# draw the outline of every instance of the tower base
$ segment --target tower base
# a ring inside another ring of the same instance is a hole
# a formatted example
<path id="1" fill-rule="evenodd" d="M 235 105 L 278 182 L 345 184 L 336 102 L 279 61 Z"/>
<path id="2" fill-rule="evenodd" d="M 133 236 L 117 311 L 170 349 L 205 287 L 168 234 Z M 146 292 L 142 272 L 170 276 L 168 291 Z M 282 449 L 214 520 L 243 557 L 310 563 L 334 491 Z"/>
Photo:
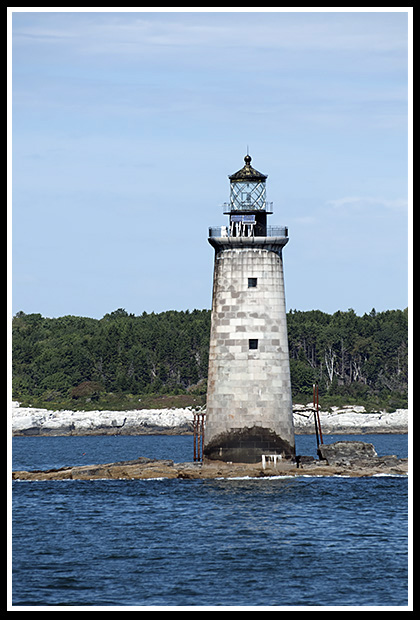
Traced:
<path id="1" fill-rule="evenodd" d="M 280 455 L 284 458 L 295 459 L 295 446 L 283 439 L 270 429 L 257 426 L 250 428 L 231 429 L 214 437 L 204 448 L 204 459 L 248 463 L 255 463 L 260 462 L 263 454 L 276 454 Z"/>

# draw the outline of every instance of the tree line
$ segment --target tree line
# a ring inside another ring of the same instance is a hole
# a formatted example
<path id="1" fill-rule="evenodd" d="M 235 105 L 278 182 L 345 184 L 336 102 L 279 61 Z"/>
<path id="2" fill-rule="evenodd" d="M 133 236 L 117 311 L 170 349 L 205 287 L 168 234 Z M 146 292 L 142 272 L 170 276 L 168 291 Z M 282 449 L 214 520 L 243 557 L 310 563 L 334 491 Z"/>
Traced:
<path id="1" fill-rule="evenodd" d="M 288 313 L 288 328 L 292 381 L 292 390 L 295 395 L 312 393 L 312 384 L 318 382 L 320 393 L 357 399 L 361 402 L 375 395 L 383 403 L 389 402 L 390 406 L 407 406 L 408 378 L 408 310 L 392 310 L 381 312 L 372 311 L 360 317 L 351 308 L 347 312 L 338 311 L 330 315 L 317 310 L 304 312 L 292 311 Z"/>
<path id="2" fill-rule="evenodd" d="M 12 320 L 12 375 L 13 397 L 19 400 L 37 397 L 40 401 L 95 398 L 102 393 L 133 394 L 205 394 L 206 386 L 211 315 L 209 310 L 175 311 L 134 315 L 119 309 L 99 319 L 74 316 L 47 319 L 40 314 L 17 313 Z M 406 406 L 408 381 L 408 310 L 374 311 L 359 317 L 352 309 L 329 314 L 318 310 L 308 311 L 290 310 L 287 315 L 293 396 L 296 402 L 309 402 L 314 383 L 318 383 L 320 396 L 364 400 L 374 397 L 398 406 Z"/>

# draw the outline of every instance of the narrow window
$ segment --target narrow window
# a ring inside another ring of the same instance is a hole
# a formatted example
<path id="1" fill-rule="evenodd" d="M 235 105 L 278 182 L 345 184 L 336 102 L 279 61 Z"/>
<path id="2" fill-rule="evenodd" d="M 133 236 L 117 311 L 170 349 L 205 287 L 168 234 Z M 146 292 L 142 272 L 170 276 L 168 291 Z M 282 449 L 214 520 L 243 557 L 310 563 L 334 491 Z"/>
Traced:
<path id="1" fill-rule="evenodd" d="M 258 339 L 249 339 L 249 347 L 250 351 L 252 348 L 253 350 L 258 349 Z"/>
<path id="2" fill-rule="evenodd" d="M 257 278 L 248 278 L 248 288 L 258 287 L 257 286 Z"/>

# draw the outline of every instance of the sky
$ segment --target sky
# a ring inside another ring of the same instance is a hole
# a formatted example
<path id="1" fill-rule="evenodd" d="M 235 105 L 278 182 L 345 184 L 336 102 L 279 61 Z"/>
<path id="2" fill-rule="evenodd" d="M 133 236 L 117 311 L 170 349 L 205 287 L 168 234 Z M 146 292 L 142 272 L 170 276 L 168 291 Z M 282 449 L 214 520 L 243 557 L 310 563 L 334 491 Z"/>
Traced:
<path id="1" fill-rule="evenodd" d="M 267 200 L 274 202 L 270 225 L 289 226 L 289 242 L 283 251 L 287 311 L 318 309 L 330 313 L 351 308 L 358 314 L 408 307 L 410 286 L 411 154 L 411 8 L 367 10 L 328 7 L 328 11 L 223 9 L 123 10 L 111 7 L 88 10 L 57 7 L 9 10 L 9 198 L 10 312 L 40 313 L 47 318 L 71 315 L 99 318 L 121 307 L 132 314 L 211 308 L 214 251 L 208 242 L 208 227 L 227 224 L 222 205 L 229 197 L 229 175 L 240 169 L 248 149 L 255 168 L 267 175 Z"/>

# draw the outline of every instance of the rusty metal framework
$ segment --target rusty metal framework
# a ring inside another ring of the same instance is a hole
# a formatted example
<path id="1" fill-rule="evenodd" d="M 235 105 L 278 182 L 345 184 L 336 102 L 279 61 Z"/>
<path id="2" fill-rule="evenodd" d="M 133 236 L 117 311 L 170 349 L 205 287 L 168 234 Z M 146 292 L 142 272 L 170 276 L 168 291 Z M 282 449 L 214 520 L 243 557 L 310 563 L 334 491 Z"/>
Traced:
<path id="1" fill-rule="evenodd" d="M 193 458 L 194 462 L 201 462 L 203 459 L 204 435 L 205 427 L 205 412 L 193 412 L 193 433 L 194 451 Z"/>
<path id="2" fill-rule="evenodd" d="M 318 384 L 313 384 L 313 406 L 314 416 L 315 428 L 317 443 L 317 447 L 319 448 L 320 443 L 323 444 L 323 439 L 320 421 L 319 412 L 319 399 Z"/>

